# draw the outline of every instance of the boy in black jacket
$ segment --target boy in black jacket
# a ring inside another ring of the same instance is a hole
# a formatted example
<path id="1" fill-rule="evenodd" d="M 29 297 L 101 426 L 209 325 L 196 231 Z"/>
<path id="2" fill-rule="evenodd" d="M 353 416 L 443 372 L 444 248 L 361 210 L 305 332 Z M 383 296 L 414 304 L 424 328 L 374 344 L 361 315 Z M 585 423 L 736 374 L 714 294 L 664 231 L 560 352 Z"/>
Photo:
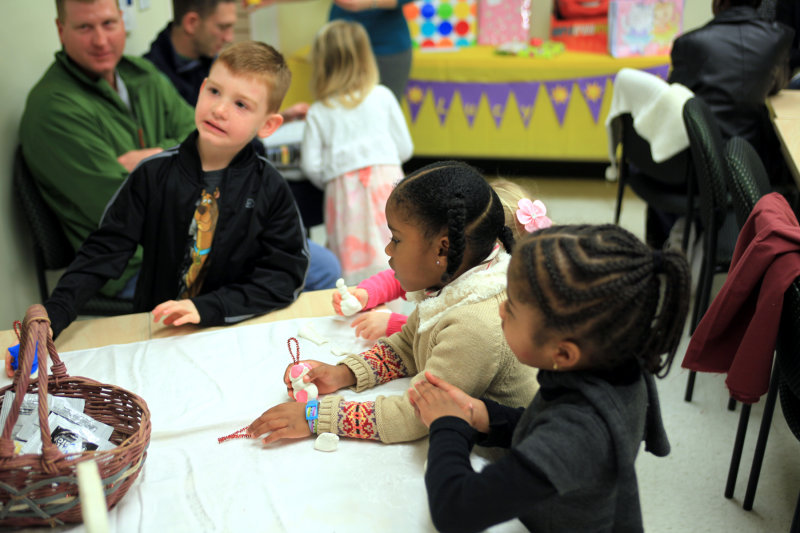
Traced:
<path id="1" fill-rule="evenodd" d="M 250 144 L 253 136 L 266 137 L 273 133 L 284 119 L 277 113 L 292 77 L 282 55 L 268 45 L 250 41 L 231 46 L 220 55 L 202 86 L 195 112 L 196 130 L 181 145 L 144 160 L 129 176 L 108 204 L 98 229 L 87 238 L 45 305 L 55 337 L 75 318 L 80 305 L 91 297 L 108 279 L 118 277 L 139 243 L 145 251 L 134 298 L 135 311 L 152 311 L 155 319 L 175 326 L 188 323 L 210 326 L 234 323 L 290 304 L 303 288 L 308 265 L 308 252 L 302 223 L 287 184 L 269 162 L 257 156 Z"/>

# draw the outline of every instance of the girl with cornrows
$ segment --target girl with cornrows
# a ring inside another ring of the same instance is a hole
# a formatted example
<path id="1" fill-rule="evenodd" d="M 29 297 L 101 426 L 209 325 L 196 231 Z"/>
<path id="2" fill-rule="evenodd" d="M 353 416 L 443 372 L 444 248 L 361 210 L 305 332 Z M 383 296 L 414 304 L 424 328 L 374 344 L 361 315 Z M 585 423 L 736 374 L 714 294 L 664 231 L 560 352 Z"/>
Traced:
<path id="1" fill-rule="evenodd" d="M 513 238 L 511 229 L 505 225 L 503 208 L 495 192 L 474 168 L 460 162 L 442 162 L 426 166 L 402 180 L 387 200 L 386 217 L 392 236 L 386 250 L 390 265 L 410 301 L 418 303 L 400 332 L 379 341 L 368 351 L 347 357 L 337 366 L 308 360 L 312 367 L 305 379 L 317 385 L 320 394 L 318 418 L 309 425 L 305 417 L 305 403 L 287 402 L 269 409 L 249 426 L 249 434 L 254 437 L 269 433 L 262 441 L 268 443 L 284 438 L 302 438 L 315 433 L 332 432 L 341 436 L 378 440 L 388 443 L 415 440 L 427 434 L 427 429 L 415 416 L 407 395 L 380 396 L 373 402 L 346 401 L 339 395 L 329 394 L 347 386 L 359 391 L 402 377 L 413 377 L 411 382 L 424 380 L 423 372 L 428 371 L 444 377 L 471 395 L 484 396 L 508 405 L 523 406 L 530 402 L 536 390 L 535 371 L 523 365 L 515 358 L 503 337 L 496 308 L 505 298 L 506 278 Z M 287 371 L 283 378 L 291 397 L 292 391 Z"/>
<path id="2" fill-rule="evenodd" d="M 440 531 L 477 531 L 516 517 L 531 531 L 564 532 L 643 531 L 634 461 L 642 440 L 647 451 L 662 457 L 670 451 L 662 422 L 653 376 L 663 377 L 668 372 L 681 337 L 688 306 L 689 270 L 683 255 L 674 251 L 654 251 L 628 232 L 615 225 L 596 226 L 556 226 L 536 232 L 518 242 L 508 273 L 508 298 L 500 307 L 503 333 L 518 360 L 538 370 L 539 391 L 527 409 L 506 406 L 490 399 L 479 399 L 430 371 L 408 391 L 419 418 L 430 430 L 426 485 L 433 522 Z M 511 453 L 477 473 L 470 467 L 469 454 L 473 444 L 511 448 Z"/>

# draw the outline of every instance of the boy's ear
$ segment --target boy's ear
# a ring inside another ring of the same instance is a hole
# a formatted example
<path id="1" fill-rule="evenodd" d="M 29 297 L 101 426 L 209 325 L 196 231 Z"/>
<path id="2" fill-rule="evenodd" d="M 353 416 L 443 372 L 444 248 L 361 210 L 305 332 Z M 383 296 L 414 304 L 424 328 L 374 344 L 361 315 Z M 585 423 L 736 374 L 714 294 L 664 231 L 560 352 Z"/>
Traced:
<path id="1" fill-rule="evenodd" d="M 268 115 L 264 123 L 261 127 L 257 132 L 257 136 L 261 138 L 267 137 L 274 133 L 277 128 L 281 126 L 284 120 L 283 116 L 277 113 L 273 113 Z"/>
<path id="2" fill-rule="evenodd" d="M 562 340 L 556 343 L 556 348 L 553 354 L 554 369 L 557 365 L 557 369 L 573 369 L 582 362 L 583 354 L 580 348 L 575 342 L 568 340 Z"/>

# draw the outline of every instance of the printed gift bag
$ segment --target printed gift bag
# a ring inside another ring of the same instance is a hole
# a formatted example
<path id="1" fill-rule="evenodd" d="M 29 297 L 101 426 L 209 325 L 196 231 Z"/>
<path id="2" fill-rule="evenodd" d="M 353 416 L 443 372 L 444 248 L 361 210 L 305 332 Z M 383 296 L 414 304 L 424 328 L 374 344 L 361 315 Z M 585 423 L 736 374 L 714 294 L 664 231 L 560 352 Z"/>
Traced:
<path id="1" fill-rule="evenodd" d="M 477 0 L 417 0 L 404 5 L 403 9 L 408 25 L 414 48 L 449 48 L 474 45 L 476 41 L 476 22 Z"/>
<path id="2" fill-rule="evenodd" d="M 513 42 L 527 43 L 529 39 L 531 0 L 479 0 L 478 9 L 478 43 L 484 45 L 498 45 Z"/>
<path id="3" fill-rule="evenodd" d="M 669 55 L 673 41 L 682 31 L 683 0 L 611 0 L 609 7 L 609 50 L 613 57 L 625 57 L 637 55 Z"/>

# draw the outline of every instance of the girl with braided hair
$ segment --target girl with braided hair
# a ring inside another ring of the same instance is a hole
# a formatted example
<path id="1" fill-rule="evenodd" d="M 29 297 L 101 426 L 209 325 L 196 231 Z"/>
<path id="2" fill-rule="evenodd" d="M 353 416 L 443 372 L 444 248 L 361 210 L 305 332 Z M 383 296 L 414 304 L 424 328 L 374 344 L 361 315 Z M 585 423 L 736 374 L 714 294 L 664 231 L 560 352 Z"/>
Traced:
<path id="1" fill-rule="evenodd" d="M 316 433 L 330 432 L 349 437 L 378 440 L 389 443 L 415 440 L 427 435 L 427 428 L 416 417 L 407 395 L 380 396 L 374 401 L 347 401 L 341 395 L 328 394 L 351 386 L 358 392 L 401 377 L 412 377 L 411 383 L 422 380 L 425 370 L 440 375 L 470 394 L 488 397 L 508 405 L 524 406 L 530 402 L 536 390 L 535 370 L 525 366 L 514 357 L 502 334 L 497 307 L 505 298 L 506 276 L 514 237 L 505 222 L 503 208 L 496 194 L 479 172 L 463 163 L 449 161 L 429 165 L 408 176 L 397 185 L 387 201 L 386 217 L 392 236 L 385 250 L 396 277 L 409 300 L 418 303 L 400 332 L 378 341 L 369 351 L 348 356 L 336 366 L 306 360 L 313 367 L 304 379 L 317 385 L 320 395 L 318 418 L 309 425 L 305 417 L 305 403 L 287 402 L 269 409 L 249 426 L 249 435 L 256 437 L 268 433 L 263 442 L 268 443 L 284 438 L 300 438 Z M 291 397 L 292 390 L 287 371 L 284 380 Z"/>
<path id="2" fill-rule="evenodd" d="M 408 392 L 418 417 L 430 430 L 426 484 L 433 523 L 442 531 L 476 531 L 518 517 L 529 530 L 554 532 L 643 531 L 634 461 L 642 440 L 647 451 L 663 457 L 670 449 L 663 426 L 653 375 L 663 377 L 668 372 L 680 340 L 688 307 L 690 270 L 682 254 L 675 251 L 653 251 L 632 234 L 615 225 L 591 226 L 553 226 L 526 237 L 518 243 L 508 272 L 508 299 L 499 307 L 504 335 L 519 361 L 538 370 L 539 391 L 527 409 L 504 406 L 491 399 L 478 399 L 430 372 Z M 511 448 L 512 452 L 476 474 L 470 465 L 469 456 L 473 444 Z"/>

